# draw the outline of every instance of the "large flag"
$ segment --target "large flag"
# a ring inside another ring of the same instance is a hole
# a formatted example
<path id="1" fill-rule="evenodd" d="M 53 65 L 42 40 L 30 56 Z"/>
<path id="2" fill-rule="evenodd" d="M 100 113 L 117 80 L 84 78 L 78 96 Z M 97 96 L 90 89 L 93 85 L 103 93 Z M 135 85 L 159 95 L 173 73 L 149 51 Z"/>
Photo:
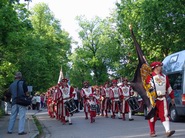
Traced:
<path id="1" fill-rule="evenodd" d="M 144 83 L 143 82 L 145 81 L 145 77 L 150 74 L 149 70 L 149 66 L 143 53 L 139 44 L 136 39 L 131 26 L 130 25 L 130 30 L 131 36 L 134 42 L 134 44 L 136 48 L 136 50 L 138 57 L 139 62 L 136 70 L 134 76 L 133 80 L 131 81 L 131 85 L 135 91 L 137 91 L 144 101 L 146 105 L 149 108 L 147 109 L 151 109 L 151 104 L 146 92 L 146 91 L 144 87 Z M 150 111 L 147 116 L 146 119 L 150 119 L 154 114 L 154 110 L 150 110 Z M 142 70 L 146 71 L 141 75 L 141 70 Z M 146 75 L 144 76 L 143 74 L 144 74 Z"/>

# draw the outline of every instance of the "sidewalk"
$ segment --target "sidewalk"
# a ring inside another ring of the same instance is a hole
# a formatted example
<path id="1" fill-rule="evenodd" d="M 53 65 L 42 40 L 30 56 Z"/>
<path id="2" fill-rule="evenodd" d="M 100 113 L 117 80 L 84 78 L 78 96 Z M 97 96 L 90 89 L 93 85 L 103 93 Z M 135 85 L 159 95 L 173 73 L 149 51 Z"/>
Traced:
<path id="1" fill-rule="evenodd" d="M 11 116 L 4 116 L 1 118 L 0 119 L 0 138 L 35 138 L 39 133 L 39 132 L 34 121 L 32 117 L 32 115 L 34 115 L 38 113 L 38 111 L 34 110 L 28 110 L 26 114 L 25 132 L 27 132 L 27 134 L 25 135 L 18 135 L 18 126 L 19 116 L 17 117 L 16 122 L 14 126 L 14 129 L 12 134 L 7 134 L 7 130 L 9 121 L 9 117 Z"/>

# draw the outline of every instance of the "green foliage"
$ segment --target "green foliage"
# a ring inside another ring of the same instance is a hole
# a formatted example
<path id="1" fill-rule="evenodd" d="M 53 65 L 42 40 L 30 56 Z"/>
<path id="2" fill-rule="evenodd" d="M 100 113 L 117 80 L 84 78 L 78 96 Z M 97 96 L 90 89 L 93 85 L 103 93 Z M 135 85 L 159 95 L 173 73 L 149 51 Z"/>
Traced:
<path id="1" fill-rule="evenodd" d="M 155 60 L 162 61 L 164 57 L 172 53 L 183 50 L 185 46 L 184 45 L 184 30 L 185 16 L 184 18 L 185 12 L 185 5 L 183 4 L 183 0 L 170 1 L 164 0 L 139 0 L 135 1 L 129 0 L 123 0 L 119 3 L 117 3 L 117 19 L 118 29 L 121 35 L 124 39 L 125 45 L 128 45 L 125 48 L 127 52 L 127 56 L 129 57 L 129 65 L 126 66 L 125 70 L 133 70 L 137 65 L 136 59 L 137 59 L 136 51 L 130 36 L 129 30 L 128 28 L 129 24 L 132 24 L 134 32 L 138 41 L 141 45 L 141 47 L 149 63 Z"/>
<path id="2" fill-rule="evenodd" d="M 39 132 L 39 136 L 38 137 L 43 135 L 43 129 L 41 124 L 35 115 L 32 115 L 33 120 L 35 123 Z"/>
<path id="3" fill-rule="evenodd" d="M 0 107 L 0 119 L 4 114 L 4 109 L 3 111 L 2 107 Z"/>
<path id="4" fill-rule="evenodd" d="M 61 64 L 63 68 L 63 74 L 70 78 L 71 85 L 82 87 L 83 81 L 87 80 L 93 85 L 98 85 L 102 84 L 109 79 L 118 78 L 122 76 L 126 76 L 130 79 L 132 78 L 138 63 L 136 52 L 130 33 L 128 26 L 132 24 L 137 40 L 140 44 L 146 58 L 149 63 L 155 60 L 163 61 L 164 57 L 170 54 L 184 49 L 185 12 L 184 0 L 176 0 L 172 1 L 162 0 L 121 0 L 117 5 L 116 11 L 112 13 L 111 16 L 104 19 L 97 17 L 91 20 L 87 20 L 84 16 L 78 16 L 77 19 L 80 29 L 79 36 L 82 41 L 78 46 L 74 53 L 71 53 L 71 45 L 72 41 L 68 33 L 61 28 L 60 21 L 56 19 L 46 3 L 40 3 L 36 5 L 29 11 L 27 10 L 24 4 L 19 4 L 19 0 L 0 0 L 0 85 L 0 98 L 12 81 L 16 71 L 21 71 L 28 84 L 33 86 L 34 91 L 38 91 L 42 92 L 54 85 L 56 85 L 58 78 Z"/>
<path id="5" fill-rule="evenodd" d="M 75 71 L 79 73 L 78 80 L 81 79 L 80 83 L 81 83 L 85 80 L 91 81 L 91 85 L 98 85 L 102 84 L 109 79 L 109 75 L 108 73 L 112 71 L 117 71 L 120 65 L 119 62 L 121 58 L 120 47 L 120 43 L 118 39 L 118 35 L 116 30 L 114 27 L 114 21 L 110 22 L 111 18 L 109 18 L 102 20 L 98 17 L 96 17 L 93 19 L 89 21 L 83 16 L 78 16 L 77 20 L 81 29 L 79 32 L 79 35 L 82 41 L 82 45 L 78 47 L 75 52 L 72 56 L 72 68 L 71 75 L 69 75 L 74 77 Z M 117 76 L 113 73 L 113 77 Z"/>
<path id="6" fill-rule="evenodd" d="M 14 74 L 16 71 L 20 71 L 23 73 L 24 79 L 26 79 L 28 85 L 32 85 L 34 91 L 46 91 L 50 87 L 56 84 L 58 79 L 61 64 L 64 64 L 64 70 L 68 70 L 68 55 L 70 54 L 71 46 L 71 39 L 68 33 L 61 29 L 60 23 L 54 16 L 50 10 L 47 5 L 42 3 L 35 6 L 31 12 L 26 9 L 24 4 L 11 4 L 10 5 L 8 1 L 4 1 L 4 3 L 1 3 L 0 16 L 1 19 L 0 24 L 0 60 L 1 58 L 0 67 L 1 72 L 0 77 L 0 84 L 2 93 L 9 85 L 13 80 Z"/>

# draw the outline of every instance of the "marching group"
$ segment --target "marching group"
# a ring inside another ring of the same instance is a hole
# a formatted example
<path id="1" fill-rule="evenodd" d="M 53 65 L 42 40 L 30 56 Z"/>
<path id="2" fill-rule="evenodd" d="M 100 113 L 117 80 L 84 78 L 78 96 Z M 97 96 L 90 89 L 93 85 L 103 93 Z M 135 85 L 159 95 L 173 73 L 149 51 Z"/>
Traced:
<path id="1" fill-rule="evenodd" d="M 48 113 L 51 118 L 55 118 L 59 120 L 64 124 L 69 121 L 69 125 L 72 125 L 71 117 L 74 112 L 78 112 L 78 103 L 79 98 L 81 99 L 80 104 L 82 102 L 86 120 L 90 117 L 90 121 L 91 123 L 95 122 L 95 118 L 97 114 L 103 116 L 107 118 L 110 117 L 113 119 L 117 118 L 125 120 L 125 114 L 128 113 L 129 121 L 133 121 L 131 111 L 132 105 L 129 101 L 133 98 L 134 92 L 132 88 L 128 83 L 127 78 L 122 78 L 122 83 L 118 87 L 118 81 L 113 79 L 111 83 L 107 82 L 101 87 L 95 86 L 91 86 L 87 80 L 82 84 L 84 85 L 80 92 L 75 88 L 68 84 L 68 80 L 64 78 L 57 85 L 50 88 L 47 91 L 43 96 L 39 98 L 39 103 L 44 98 L 46 102 Z M 157 117 L 159 117 L 163 126 L 164 126 L 166 136 L 168 137 L 172 136 L 175 132 L 175 130 L 170 130 L 170 125 L 168 113 L 168 109 L 167 96 L 171 97 L 171 105 L 175 106 L 174 92 L 170 85 L 168 77 L 162 73 L 162 62 L 151 62 L 152 73 L 148 76 L 146 80 L 146 84 L 150 84 L 151 88 L 155 89 L 157 97 L 155 99 L 155 113 L 153 117 L 148 120 L 150 131 L 150 137 L 156 137 L 155 124 Z M 18 71 L 15 75 L 15 81 L 10 85 L 9 90 L 11 94 L 12 101 L 11 106 L 11 112 L 8 129 L 8 134 L 12 134 L 17 115 L 18 113 L 20 117 L 19 122 L 18 134 L 23 135 L 27 134 L 24 130 L 26 111 L 26 107 L 16 103 L 16 100 L 19 95 L 29 96 L 27 86 L 22 78 L 22 73 Z M 9 97 L 5 96 L 5 100 Z M 34 100 L 32 98 L 32 105 Z"/>
<path id="2" fill-rule="evenodd" d="M 111 84 L 107 82 L 101 87 L 95 86 L 91 86 L 87 80 L 82 84 L 84 85 L 80 92 L 80 95 L 83 102 L 83 106 L 86 120 L 90 117 L 90 121 L 91 123 L 95 122 L 95 118 L 97 114 L 106 117 L 110 117 L 113 119 L 117 118 L 125 120 L 125 114 L 128 113 L 129 121 L 133 121 L 131 110 L 132 107 L 128 100 L 135 94 L 132 88 L 128 83 L 127 78 L 122 78 L 122 83 L 118 86 L 118 80 L 112 80 Z M 176 104 L 175 103 L 174 98 L 174 92 L 170 86 L 168 77 L 162 73 L 162 62 L 154 62 L 150 65 L 152 69 L 152 74 L 147 77 L 146 82 L 148 84 L 150 84 L 152 89 L 155 89 L 157 97 L 156 96 L 155 102 L 156 106 L 155 107 L 155 112 L 154 116 L 148 120 L 150 131 L 150 137 L 156 137 L 155 126 L 155 122 L 157 121 L 157 117 L 159 117 L 163 126 L 164 126 L 166 136 L 168 137 L 172 136 L 175 132 L 174 130 L 170 130 L 170 126 L 168 112 L 167 95 L 171 98 L 172 105 Z M 46 93 L 47 101 L 48 113 L 51 118 L 55 117 L 59 120 L 64 124 L 68 121 L 70 126 L 72 124 L 71 117 L 76 109 L 74 107 L 74 103 L 73 99 L 77 93 L 73 87 L 68 85 L 68 79 L 62 79 L 62 81 L 55 86 L 51 87 Z M 108 114 L 110 111 L 110 115 Z"/>
<path id="3" fill-rule="evenodd" d="M 102 85 L 101 87 L 95 86 L 90 86 L 89 82 L 87 81 L 86 81 L 82 84 L 84 85 L 80 92 L 71 86 L 69 86 L 68 81 L 67 79 L 62 79 L 62 81 L 55 86 L 51 87 L 46 93 L 47 101 L 48 112 L 49 116 L 53 118 L 55 117 L 63 122 L 64 125 L 68 120 L 70 125 L 72 124 L 71 117 L 76 110 L 78 110 L 78 102 L 76 105 L 73 99 L 80 96 L 80 100 L 81 99 L 83 103 L 83 107 L 85 115 L 85 119 L 88 119 L 90 116 L 90 121 L 91 123 L 95 122 L 95 118 L 97 114 L 98 115 L 105 116 L 106 118 L 110 117 L 114 119 L 115 119 L 116 115 L 120 119 L 125 120 L 125 114 L 128 113 L 129 115 L 129 121 L 133 121 L 134 119 L 132 118 L 131 109 L 127 101 L 130 97 L 134 95 L 134 91 L 130 85 L 128 85 L 128 81 L 125 77 L 121 80 L 123 81 L 121 85 L 119 87 L 117 84 L 117 80 L 112 80 L 112 83 L 106 82 L 103 87 Z M 76 108 L 73 106 L 77 106 Z"/>

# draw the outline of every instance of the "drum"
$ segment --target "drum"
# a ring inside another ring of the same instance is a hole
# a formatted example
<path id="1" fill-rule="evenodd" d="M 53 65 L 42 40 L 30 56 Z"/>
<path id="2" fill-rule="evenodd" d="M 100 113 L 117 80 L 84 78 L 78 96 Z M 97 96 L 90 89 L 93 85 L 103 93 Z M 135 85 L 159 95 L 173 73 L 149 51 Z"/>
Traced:
<path id="1" fill-rule="evenodd" d="M 71 100 L 66 101 L 64 104 L 66 108 L 70 114 L 73 113 L 77 110 L 76 103 L 75 105 L 74 99 L 69 99 Z"/>
<path id="2" fill-rule="evenodd" d="M 97 109 L 97 108 L 96 104 L 90 104 L 90 111 L 96 111 Z"/>
<path id="3" fill-rule="evenodd" d="M 138 110 L 140 107 L 139 103 L 136 97 L 129 97 L 127 100 L 128 103 L 132 111 Z"/>

